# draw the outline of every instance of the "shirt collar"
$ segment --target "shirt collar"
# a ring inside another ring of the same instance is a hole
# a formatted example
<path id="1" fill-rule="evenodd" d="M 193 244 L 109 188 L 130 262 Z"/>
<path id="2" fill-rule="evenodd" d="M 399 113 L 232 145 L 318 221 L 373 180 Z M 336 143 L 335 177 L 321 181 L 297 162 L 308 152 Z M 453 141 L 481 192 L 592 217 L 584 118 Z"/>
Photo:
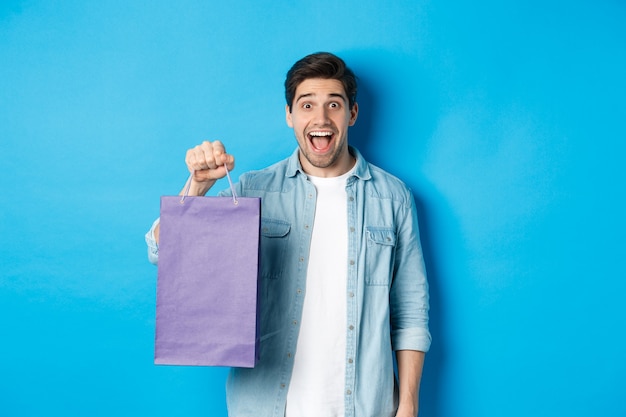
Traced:
<path id="1" fill-rule="evenodd" d="M 352 176 L 364 180 L 369 180 L 371 177 L 369 166 L 358 150 L 350 145 L 349 150 L 350 154 L 356 158 L 356 165 Z M 286 174 L 287 177 L 295 177 L 298 173 L 298 172 L 306 176 L 306 174 L 303 170 L 299 158 L 299 148 L 296 148 L 295 150 L 289 158 Z"/>

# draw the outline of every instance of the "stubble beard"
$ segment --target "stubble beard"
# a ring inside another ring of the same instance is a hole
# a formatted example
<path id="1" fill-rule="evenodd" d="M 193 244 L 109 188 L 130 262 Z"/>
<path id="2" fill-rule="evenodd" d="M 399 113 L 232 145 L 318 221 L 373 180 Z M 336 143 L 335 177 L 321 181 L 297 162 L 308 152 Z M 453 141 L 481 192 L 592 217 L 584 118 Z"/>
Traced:
<path id="1" fill-rule="evenodd" d="M 338 162 L 342 155 L 343 149 L 345 147 L 347 153 L 347 144 L 343 144 L 340 148 L 335 148 L 329 153 L 325 155 L 319 156 L 317 155 L 306 147 L 303 147 L 299 142 L 299 147 L 300 153 L 307 161 L 311 165 L 316 168 L 323 169 L 328 168 L 332 166 Z M 309 145 L 308 142 L 308 138 L 305 134 L 305 145 Z"/>
<path id="2" fill-rule="evenodd" d="M 337 150 L 333 151 L 330 155 L 326 155 L 321 157 L 317 157 L 316 155 L 312 155 L 309 151 L 304 150 L 303 151 L 301 147 L 301 153 L 310 164 L 314 167 L 322 169 L 327 168 L 333 165 L 338 159 L 339 153 Z"/>

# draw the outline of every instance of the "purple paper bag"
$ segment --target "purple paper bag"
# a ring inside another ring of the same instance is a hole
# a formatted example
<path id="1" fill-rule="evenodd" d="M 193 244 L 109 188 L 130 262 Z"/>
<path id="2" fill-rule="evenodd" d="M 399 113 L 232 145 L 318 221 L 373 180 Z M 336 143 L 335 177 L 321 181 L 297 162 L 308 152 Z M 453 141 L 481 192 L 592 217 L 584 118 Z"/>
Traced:
<path id="1" fill-rule="evenodd" d="M 258 329 L 258 282 L 259 260 L 260 198 L 224 197 L 177 197 L 161 197 L 160 235 L 158 269 L 155 356 L 155 364 L 210 366 L 254 367 L 258 359 L 259 346 Z"/>

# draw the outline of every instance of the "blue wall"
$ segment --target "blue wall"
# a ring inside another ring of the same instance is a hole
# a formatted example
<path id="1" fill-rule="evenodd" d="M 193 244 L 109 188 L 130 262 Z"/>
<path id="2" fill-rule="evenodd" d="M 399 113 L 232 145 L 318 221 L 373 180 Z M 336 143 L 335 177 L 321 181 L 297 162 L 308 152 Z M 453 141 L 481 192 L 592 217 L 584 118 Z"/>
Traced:
<path id="1" fill-rule="evenodd" d="M 204 139 L 222 139 L 237 158 L 236 174 L 264 166 L 291 153 L 296 143 L 284 122 L 282 87 L 284 73 L 295 60 L 313 51 L 329 50 L 343 56 L 361 77 L 361 115 L 350 137 L 373 162 L 403 178 L 412 187 L 419 202 L 423 240 L 432 289 L 433 348 L 427 359 L 422 392 L 422 417 L 613 416 L 626 416 L 624 396 L 626 295 L 624 172 L 626 157 L 626 5 L 620 1 L 515 1 L 453 2 L 356 0 L 305 2 L 236 0 L 217 4 L 199 1 L 2 1 L 0 11 L 0 416 L 225 415 L 222 369 L 153 366 L 153 351 L 156 269 L 147 263 L 143 235 L 158 212 L 159 195 L 177 193 L 187 175 L 183 161 L 185 149 Z"/>

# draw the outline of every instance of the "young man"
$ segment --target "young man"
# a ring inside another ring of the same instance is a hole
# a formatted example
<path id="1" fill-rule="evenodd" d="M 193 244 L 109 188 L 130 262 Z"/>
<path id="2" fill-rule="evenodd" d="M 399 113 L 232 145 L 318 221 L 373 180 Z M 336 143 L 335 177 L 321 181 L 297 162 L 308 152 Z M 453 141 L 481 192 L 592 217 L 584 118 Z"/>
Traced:
<path id="1" fill-rule="evenodd" d="M 411 193 L 401 181 L 364 160 L 358 151 L 348 145 L 348 128 L 356 122 L 358 113 L 356 77 L 341 59 L 329 53 L 316 53 L 301 59 L 289 70 L 285 84 L 287 123 L 294 131 L 299 146 L 290 157 L 267 168 L 242 175 L 235 189 L 240 196 L 262 197 L 261 281 L 261 342 L 260 361 L 254 369 L 232 368 L 227 383 L 227 402 L 230 416 L 279 417 L 416 417 L 418 410 L 418 396 L 424 356 L 430 345 L 428 325 L 428 290 L 420 244 L 415 206 Z M 234 159 L 219 141 L 202 143 L 187 152 L 186 165 L 194 174 L 188 195 L 204 195 L 225 173 L 223 165 L 233 169 Z M 146 236 L 151 261 L 158 261 L 158 220 Z M 394 377 L 393 352 L 397 358 L 398 377 Z"/>

